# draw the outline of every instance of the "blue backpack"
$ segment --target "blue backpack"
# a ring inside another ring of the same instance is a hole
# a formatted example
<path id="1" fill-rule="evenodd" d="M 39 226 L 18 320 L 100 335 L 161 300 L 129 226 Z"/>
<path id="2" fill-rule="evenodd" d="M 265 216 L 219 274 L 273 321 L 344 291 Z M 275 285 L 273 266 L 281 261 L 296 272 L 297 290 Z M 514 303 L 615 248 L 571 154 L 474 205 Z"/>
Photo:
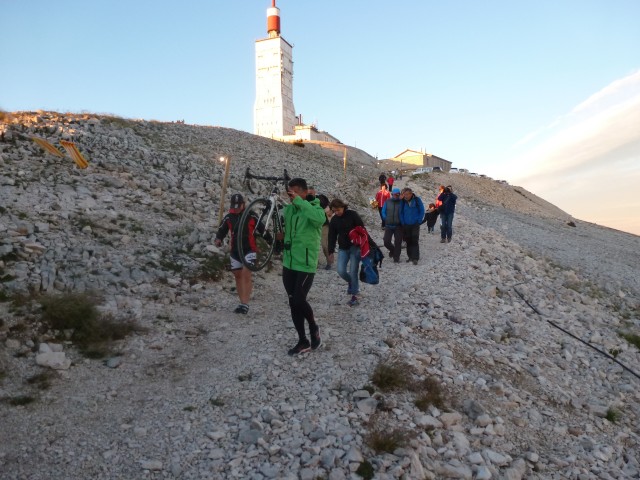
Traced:
<path id="1" fill-rule="evenodd" d="M 361 260 L 361 267 L 359 275 L 359 278 L 362 282 L 375 285 L 379 283 L 379 276 L 378 267 L 381 267 L 384 254 L 370 236 L 368 236 L 369 247 L 370 249 L 369 254 Z"/>

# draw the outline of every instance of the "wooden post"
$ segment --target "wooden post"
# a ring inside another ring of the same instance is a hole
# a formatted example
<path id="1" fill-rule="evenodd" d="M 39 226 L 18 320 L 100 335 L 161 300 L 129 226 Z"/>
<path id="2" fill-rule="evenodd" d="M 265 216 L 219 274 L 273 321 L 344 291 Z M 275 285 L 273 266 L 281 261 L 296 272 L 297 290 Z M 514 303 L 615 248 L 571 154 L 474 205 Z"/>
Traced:
<path id="1" fill-rule="evenodd" d="M 225 157 L 221 157 L 220 160 L 225 162 L 225 171 L 221 193 L 219 213 L 218 221 L 218 225 L 222 224 L 222 220 L 224 215 L 224 209 L 228 179 L 230 171 L 230 155 Z"/>
<path id="2" fill-rule="evenodd" d="M 344 149 L 343 162 L 343 169 L 345 177 L 346 177 L 347 169 L 347 149 L 345 145 Z"/>

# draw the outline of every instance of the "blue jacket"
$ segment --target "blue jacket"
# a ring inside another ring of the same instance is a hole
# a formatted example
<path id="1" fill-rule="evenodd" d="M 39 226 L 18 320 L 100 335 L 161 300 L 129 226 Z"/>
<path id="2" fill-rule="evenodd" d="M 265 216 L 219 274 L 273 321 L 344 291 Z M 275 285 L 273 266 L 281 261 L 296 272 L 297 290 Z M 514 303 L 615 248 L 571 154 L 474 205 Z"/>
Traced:
<path id="1" fill-rule="evenodd" d="M 414 194 L 410 201 L 407 202 L 404 198 L 401 202 L 400 219 L 402 225 L 419 225 L 423 220 L 425 212 L 425 208 L 421 199 Z"/>

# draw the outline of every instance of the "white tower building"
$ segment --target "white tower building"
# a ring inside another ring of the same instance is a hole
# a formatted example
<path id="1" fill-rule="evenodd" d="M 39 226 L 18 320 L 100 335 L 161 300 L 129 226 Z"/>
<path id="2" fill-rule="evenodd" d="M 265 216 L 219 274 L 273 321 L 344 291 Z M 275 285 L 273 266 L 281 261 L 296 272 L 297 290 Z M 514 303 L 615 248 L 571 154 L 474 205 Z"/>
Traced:
<path id="1" fill-rule="evenodd" d="M 254 108 L 254 133 L 263 137 L 278 138 L 295 134 L 294 128 L 297 123 L 293 101 L 293 71 L 292 46 L 280 36 L 280 19 L 279 10 L 276 6 L 276 1 L 272 0 L 272 6 L 267 9 L 267 29 L 268 37 L 256 41 L 256 98 Z"/>

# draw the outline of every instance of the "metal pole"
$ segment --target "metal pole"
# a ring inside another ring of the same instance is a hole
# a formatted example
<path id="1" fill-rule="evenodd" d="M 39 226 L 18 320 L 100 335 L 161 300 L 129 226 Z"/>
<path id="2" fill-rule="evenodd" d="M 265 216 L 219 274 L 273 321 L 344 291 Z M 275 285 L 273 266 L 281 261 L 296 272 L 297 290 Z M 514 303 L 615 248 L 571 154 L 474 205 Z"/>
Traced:
<path id="1" fill-rule="evenodd" d="M 225 200 L 229 174 L 230 172 L 230 155 L 225 157 L 221 157 L 220 160 L 225 162 L 225 171 L 221 193 L 219 213 L 218 220 L 218 224 L 219 226 L 222 222 L 224 211 Z"/>

